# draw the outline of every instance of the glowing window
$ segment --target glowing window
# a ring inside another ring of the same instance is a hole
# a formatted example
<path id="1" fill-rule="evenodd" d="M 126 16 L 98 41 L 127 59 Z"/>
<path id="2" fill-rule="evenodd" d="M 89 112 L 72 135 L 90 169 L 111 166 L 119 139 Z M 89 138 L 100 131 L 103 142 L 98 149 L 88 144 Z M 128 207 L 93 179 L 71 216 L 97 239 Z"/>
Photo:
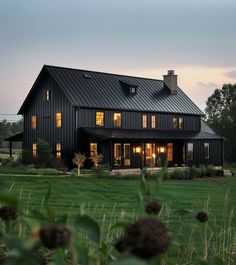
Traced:
<path id="1" fill-rule="evenodd" d="M 97 143 L 90 143 L 90 157 L 91 157 L 97 154 Z"/>
<path id="2" fill-rule="evenodd" d="M 57 143 L 56 146 L 56 158 L 59 159 L 61 158 L 61 143 Z"/>
<path id="3" fill-rule="evenodd" d="M 147 128 L 147 115 L 145 114 L 143 115 L 142 116 L 142 126 L 143 128 Z"/>
<path id="4" fill-rule="evenodd" d="M 173 119 L 173 128 L 176 129 L 178 128 L 178 120 L 175 116 Z"/>
<path id="5" fill-rule="evenodd" d="M 187 159 L 189 160 L 193 160 L 193 143 L 188 143 L 187 146 Z"/>
<path id="6" fill-rule="evenodd" d="M 168 143 L 167 148 L 167 157 L 168 161 L 173 161 L 173 143 Z"/>
<path id="7" fill-rule="evenodd" d="M 61 128 L 62 126 L 62 113 L 60 112 L 56 112 L 56 126 L 57 128 Z"/>
<path id="8" fill-rule="evenodd" d="M 183 129 L 184 127 L 184 118 L 183 117 L 179 117 L 179 121 L 178 119 L 179 122 L 178 127 L 179 129 Z"/>
<path id="9" fill-rule="evenodd" d="M 32 129 L 36 129 L 37 123 L 37 117 L 35 115 L 31 117 L 31 123 Z"/>
<path id="10" fill-rule="evenodd" d="M 156 128 L 156 117 L 157 116 L 153 115 L 151 117 L 151 128 Z"/>
<path id="11" fill-rule="evenodd" d="M 204 145 L 204 157 L 205 159 L 209 159 L 209 155 L 210 157 L 209 152 L 209 142 L 205 142 Z"/>
<path id="12" fill-rule="evenodd" d="M 51 96 L 50 90 L 45 90 L 44 93 L 44 99 L 45 101 L 49 101 L 50 100 L 50 96 Z"/>
<path id="13" fill-rule="evenodd" d="M 113 116 L 114 123 L 114 127 L 121 127 L 121 113 L 114 113 L 114 118 Z"/>
<path id="14" fill-rule="evenodd" d="M 96 126 L 104 126 L 104 112 L 96 112 Z"/>
<path id="15" fill-rule="evenodd" d="M 36 158 L 37 152 L 37 147 L 36 143 L 33 143 L 32 146 L 32 153 L 34 158 Z"/>

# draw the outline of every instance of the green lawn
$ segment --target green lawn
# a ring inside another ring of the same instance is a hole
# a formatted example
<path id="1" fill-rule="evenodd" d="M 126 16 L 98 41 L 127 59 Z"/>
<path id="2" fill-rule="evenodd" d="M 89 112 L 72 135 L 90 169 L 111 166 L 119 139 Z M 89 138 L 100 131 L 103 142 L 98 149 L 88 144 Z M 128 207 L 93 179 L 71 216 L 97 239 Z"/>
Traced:
<path id="1" fill-rule="evenodd" d="M 59 212 L 69 212 L 72 219 L 79 211 L 79 207 L 84 206 L 88 213 L 98 221 L 99 221 L 103 228 L 104 235 L 108 234 L 109 225 L 120 219 L 144 214 L 143 206 L 138 199 L 137 195 L 139 190 L 140 184 L 140 180 L 127 180 L 66 177 L 47 177 L 17 176 L 1 175 L 0 181 L 5 183 L 6 187 L 10 188 L 19 195 L 22 206 L 40 208 L 43 197 L 47 190 L 49 185 L 52 185 L 52 195 L 50 200 L 50 204 L 56 207 Z M 165 205 L 162 217 L 169 222 L 171 230 L 182 234 L 181 237 L 186 244 L 189 244 L 190 235 L 195 229 L 195 242 L 196 246 L 200 245 L 203 230 L 194 218 L 197 212 L 203 209 L 205 203 L 209 198 L 209 226 L 213 237 L 219 232 L 222 227 L 222 214 L 224 210 L 225 194 L 228 192 L 227 216 L 226 221 L 230 220 L 230 227 L 235 229 L 236 218 L 234 213 L 232 219 L 229 218 L 230 210 L 235 210 L 236 200 L 236 176 L 228 178 L 217 178 L 199 179 L 183 181 L 167 180 L 163 181 L 158 195 L 161 202 L 165 203 Z M 180 216 L 175 211 L 179 209 L 192 209 L 194 213 Z M 149 181 L 153 193 L 155 189 L 155 181 Z"/>

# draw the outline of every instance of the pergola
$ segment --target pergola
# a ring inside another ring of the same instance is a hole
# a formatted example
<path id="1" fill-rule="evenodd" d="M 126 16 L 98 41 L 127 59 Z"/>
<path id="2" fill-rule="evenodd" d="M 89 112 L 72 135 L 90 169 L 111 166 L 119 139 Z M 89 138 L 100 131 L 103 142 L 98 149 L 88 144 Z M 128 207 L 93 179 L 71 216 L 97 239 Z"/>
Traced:
<path id="1" fill-rule="evenodd" d="M 19 133 L 18 133 L 14 135 L 4 139 L 4 141 L 8 141 L 10 142 L 9 151 L 10 157 L 12 157 L 12 143 L 15 142 L 23 142 L 23 132 Z"/>

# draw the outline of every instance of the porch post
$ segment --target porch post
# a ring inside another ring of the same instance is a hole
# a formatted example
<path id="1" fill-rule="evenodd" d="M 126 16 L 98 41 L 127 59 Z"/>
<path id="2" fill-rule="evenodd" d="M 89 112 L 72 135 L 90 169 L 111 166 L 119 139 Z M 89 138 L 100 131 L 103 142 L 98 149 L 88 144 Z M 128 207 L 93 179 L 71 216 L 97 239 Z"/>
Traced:
<path id="1" fill-rule="evenodd" d="M 11 158 L 12 156 L 12 141 L 10 139 L 10 144 L 9 149 L 10 147 L 9 151 L 11 151 L 9 153 Z"/>
<path id="2" fill-rule="evenodd" d="M 145 164 L 145 150 L 143 140 L 141 140 L 141 152 L 140 157 L 141 161 L 140 165 L 140 169 L 143 170 L 144 165 L 143 164 L 143 160 Z"/>
<path id="3" fill-rule="evenodd" d="M 111 168 L 115 167 L 114 166 L 113 155 L 112 140 L 109 140 L 109 160 Z"/>

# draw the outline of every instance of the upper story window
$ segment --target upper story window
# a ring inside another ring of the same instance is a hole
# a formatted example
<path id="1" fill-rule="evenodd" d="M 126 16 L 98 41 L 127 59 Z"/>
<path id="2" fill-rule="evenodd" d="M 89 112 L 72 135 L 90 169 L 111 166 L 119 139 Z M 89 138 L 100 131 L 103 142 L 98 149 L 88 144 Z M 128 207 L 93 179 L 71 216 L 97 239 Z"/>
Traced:
<path id="1" fill-rule="evenodd" d="M 193 160 L 193 143 L 188 143 L 187 146 L 187 160 Z"/>
<path id="2" fill-rule="evenodd" d="M 36 129 L 37 125 L 37 117 L 38 116 L 34 115 L 31 117 L 31 127 L 32 129 Z"/>
<path id="3" fill-rule="evenodd" d="M 56 118 L 55 116 L 56 120 L 56 128 L 61 128 L 62 126 L 62 113 L 60 112 L 56 112 Z"/>
<path id="4" fill-rule="evenodd" d="M 121 127 L 121 113 L 114 113 L 113 119 L 114 123 L 114 127 Z"/>
<path id="5" fill-rule="evenodd" d="M 37 147 L 36 143 L 33 143 L 32 146 L 32 150 L 33 158 L 36 158 L 37 152 Z"/>
<path id="6" fill-rule="evenodd" d="M 148 115 L 144 114 L 142 116 L 142 126 L 143 128 L 147 128 L 147 116 Z"/>
<path id="7" fill-rule="evenodd" d="M 130 89 L 130 93 L 131 95 L 136 94 L 136 87 L 132 87 L 131 85 Z"/>
<path id="8" fill-rule="evenodd" d="M 209 159 L 210 154 L 208 153 L 210 153 L 209 150 L 209 142 L 205 142 L 204 145 L 204 159 L 207 159 L 205 160 Z"/>
<path id="9" fill-rule="evenodd" d="M 173 117 L 172 124 L 174 129 L 183 129 L 184 127 L 184 118 L 182 117 Z"/>
<path id="10" fill-rule="evenodd" d="M 59 159 L 61 158 L 61 143 L 57 143 L 56 146 L 56 158 Z"/>
<path id="11" fill-rule="evenodd" d="M 94 157 L 92 156 L 97 155 L 97 143 L 90 143 L 90 157 Z"/>
<path id="12" fill-rule="evenodd" d="M 156 128 L 156 117 L 157 116 L 153 115 L 151 117 L 151 128 Z"/>
<path id="13" fill-rule="evenodd" d="M 49 90 L 44 90 L 44 99 L 45 101 L 49 101 L 51 97 L 51 91 Z"/>
<path id="14" fill-rule="evenodd" d="M 104 126 L 104 112 L 96 112 L 96 126 Z"/>

